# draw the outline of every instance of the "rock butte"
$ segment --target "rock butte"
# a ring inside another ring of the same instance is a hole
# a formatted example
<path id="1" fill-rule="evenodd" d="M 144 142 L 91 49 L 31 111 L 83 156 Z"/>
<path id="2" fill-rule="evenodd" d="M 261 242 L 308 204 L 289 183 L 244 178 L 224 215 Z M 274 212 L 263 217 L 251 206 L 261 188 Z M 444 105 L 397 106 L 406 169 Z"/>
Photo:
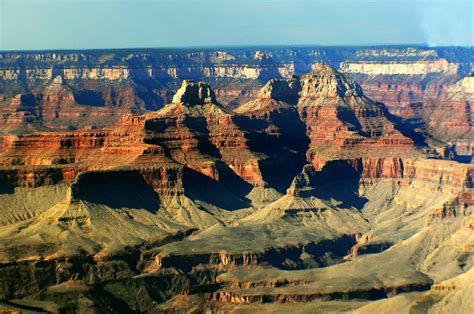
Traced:
<path id="1" fill-rule="evenodd" d="M 441 132 L 461 118 L 447 115 L 437 119 L 426 117 L 426 134 L 394 115 L 381 103 L 371 100 L 356 80 L 324 64 L 314 62 L 311 73 L 271 79 L 251 99 L 234 110 L 221 104 L 209 83 L 184 80 L 168 104 L 155 111 L 122 115 L 115 124 L 51 132 L 11 132 L 3 137 L 0 158 L 0 300 L 0 308 L 60 311 L 123 311 L 140 312 L 179 311 L 287 311 L 290 305 L 301 311 L 356 311 L 370 313 L 379 308 L 394 312 L 400 304 L 415 311 L 472 311 L 473 219 L 473 164 L 442 159 L 469 149 L 462 124 L 450 132 L 459 148 L 435 146 L 430 129 Z M 54 75 L 44 71 L 49 80 L 42 94 L 26 94 L 5 100 L 14 108 L 38 102 L 60 107 L 47 119 L 59 125 L 82 116 L 77 99 L 97 100 L 93 94 L 79 95 L 65 74 Z M 106 84 L 110 96 L 138 97 L 136 86 L 130 86 L 121 68 L 101 71 L 81 71 L 88 79 L 121 81 L 128 91 Z M 469 77 L 453 85 L 434 108 L 458 108 L 459 103 L 472 96 Z M 236 62 L 237 57 L 228 52 L 196 53 L 188 58 L 208 58 L 217 63 Z M 78 54 L 40 54 L 27 57 L 52 62 L 89 58 Z M 408 56 L 436 56 L 437 51 L 358 51 L 360 55 L 404 53 Z M 272 64 L 277 53 L 255 51 L 250 57 L 254 61 Z M 454 68 L 439 59 L 421 69 L 437 72 Z M 93 114 L 105 119 L 119 112 L 101 106 Z M 388 75 L 404 72 L 407 67 L 387 67 Z M 3 72 L 6 79 L 15 81 L 15 72 Z M 16 122 L 25 128 L 24 116 Z M 146 58 L 132 53 L 127 58 Z"/>

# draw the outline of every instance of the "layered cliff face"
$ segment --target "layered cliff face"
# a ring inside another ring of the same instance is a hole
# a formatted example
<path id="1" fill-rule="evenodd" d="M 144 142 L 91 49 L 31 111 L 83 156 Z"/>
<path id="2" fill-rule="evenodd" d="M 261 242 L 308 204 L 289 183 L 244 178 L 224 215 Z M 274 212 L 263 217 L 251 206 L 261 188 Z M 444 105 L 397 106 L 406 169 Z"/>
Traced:
<path id="1" fill-rule="evenodd" d="M 473 120 L 472 104 L 474 99 L 474 77 L 468 76 L 458 82 L 450 88 L 438 98 L 425 101 L 421 107 L 415 107 L 414 111 L 424 119 L 428 133 L 447 144 L 446 154 L 450 157 L 465 162 L 472 162 L 472 143 L 474 139 Z"/>
<path id="2" fill-rule="evenodd" d="M 448 62 L 449 54 L 432 52 L 421 55 L 412 50 L 411 61 L 398 62 L 394 57 L 393 61 L 383 63 L 358 61 L 354 63 L 341 62 L 341 70 L 354 76 L 364 89 L 367 96 L 386 105 L 391 113 L 412 122 L 413 127 L 427 134 L 428 142 L 440 152 L 447 150 L 443 153 L 447 158 L 465 162 L 470 162 L 470 148 L 472 140 L 472 120 L 470 106 L 472 100 L 465 88 L 469 86 L 469 74 L 472 70 L 471 67 L 458 62 Z M 456 146 L 459 146 L 459 154 L 456 153 Z M 438 59 L 441 55 L 445 56 Z M 415 61 L 417 57 L 421 58 Z"/>
<path id="3" fill-rule="evenodd" d="M 11 99 L 6 98 L 3 102 L 2 117 L 0 121 L 2 128 L 2 134 L 14 134 L 29 133 L 33 130 L 55 130 L 81 128 L 93 128 L 111 125 L 119 121 L 121 115 L 127 113 L 145 111 L 146 103 L 138 97 L 136 88 L 128 83 L 123 83 L 113 86 L 101 86 L 99 91 L 88 89 L 79 90 L 72 87 L 63 80 L 60 75 L 46 84 L 41 93 L 29 94 L 20 94 Z"/>
<path id="4" fill-rule="evenodd" d="M 311 140 L 309 157 L 317 167 L 319 162 L 329 159 L 348 159 L 362 157 L 385 157 L 392 154 L 396 156 L 409 155 L 415 152 L 413 140 L 404 136 L 388 118 L 384 107 L 379 104 L 373 102 L 364 96 L 360 87 L 353 80 L 349 80 L 340 74 L 329 68 L 321 66 L 311 74 L 303 77 L 301 99 L 299 105 L 301 114 L 308 127 L 308 134 Z M 386 149 L 387 145 L 391 149 Z"/>
<path id="5" fill-rule="evenodd" d="M 240 48 L 221 50 L 162 50 L 154 49 L 77 52 L 2 53 L 0 61 L 0 105 L 2 133 L 21 133 L 49 129 L 65 129 L 69 127 L 100 127 L 116 123 L 121 115 L 127 113 L 143 113 L 149 110 L 155 110 L 172 101 L 171 97 L 179 87 L 180 80 L 186 79 L 205 80 L 212 83 L 215 88 L 217 98 L 225 107 L 234 108 L 255 98 L 263 83 L 272 78 L 286 78 L 308 72 L 319 62 L 329 63 L 343 72 L 354 76 L 369 98 L 385 104 L 391 113 L 420 123 L 429 123 L 427 117 L 433 108 L 444 108 L 436 99 L 448 94 L 453 85 L 467 76 L 472 69 L 472 51 L 468 48 L 381 47 L 328 48 L 309 47 L 305 48 L 270 48 L 266 49 Z M 45 91 L 59 75 L 74 94 L 74 102 Z M 457 113 L 464 122 L 470 114 L 468 108 L 456 105 Z M 439 138 L 442 146 L 458 136 L 459 132 L 455 132 L 446 137 Z M 469 127 L 469 123 L 464 123 L 462 128 Z"/>
<path id="6" fill-rule="evenodd" d="M 394 302 L 404 302 L 416 309 L 422 303 L 426 308 L 470 310 L 470 303 L 457 300 L 468 287 L 469 269 L 473 266 L 473 165 L 443 160 L 381 104 L 369 99 L 355 80 L 324 64 L 314 64 L 312 72 L 300 76 L 272 79 L 248 102 L 233 111 L 222 105 L 208 83 L 184 80 L 169 104 L 154 112 L 122 115 L 118 123 L 102 128 L 23 134 L 3 137 L 0 155 L 0 298 L 0 307 L 48 309 L 52 304 L 57 311 L 191 311 L 286 310 L 289 304 L 303 311 L 350 310 L 369 311 L 380 303 L 389 310 Z M 76 108 L 76 89 L 62 78 L 55 78 L 48 86 L 43 101 Z M 187 56 L 193 59 L 223 63 L 234 62 L 238 56 L 223 53 L 197 54 Z M 247 56 L 256 62 L 272 63 L 278 54 L 259 52 Z M 452 294 L 448 288 L 453 280 L 459 284 Z"/>

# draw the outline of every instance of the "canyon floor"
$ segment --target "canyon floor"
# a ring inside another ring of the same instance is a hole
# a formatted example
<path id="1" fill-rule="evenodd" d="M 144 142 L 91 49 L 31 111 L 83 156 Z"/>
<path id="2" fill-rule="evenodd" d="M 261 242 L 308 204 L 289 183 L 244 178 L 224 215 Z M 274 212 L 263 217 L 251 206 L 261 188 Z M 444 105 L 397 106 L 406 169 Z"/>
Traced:
<path id="1" fill-rule="evenodd" d="M 184 80 L 170 102 L 160 109 L 138 114 L 128 113 L 102 127 L 10 133 L 3 136 L 0 157 L 0 312 L 116 312 L 123 313 L 146 312 L 192 313 L 206 312 L 261 313 L 472 313 L 474 309 L 474 164 L 451 159 L 444 146 L 449 135 L 469 150 L 471 133 L 448 132 L 439 140 L 428 128 L 420 129 L 391 112 L 383 103 L 372 100 L 354 78 L 320 62 L 307 74 L 271 79 L 253 96 L 234 110 L 219 103 L 210 83 Z M 67 84 L 60 75 L 52 79 L 48 88 L 58 97 L 73 100 Z M 461 83 L 448 94 L 450 107 L 458 105 L 471 95 Z M 448 116 L 443 123 L 432 126 L 440 129 L 459 118 Z"/>

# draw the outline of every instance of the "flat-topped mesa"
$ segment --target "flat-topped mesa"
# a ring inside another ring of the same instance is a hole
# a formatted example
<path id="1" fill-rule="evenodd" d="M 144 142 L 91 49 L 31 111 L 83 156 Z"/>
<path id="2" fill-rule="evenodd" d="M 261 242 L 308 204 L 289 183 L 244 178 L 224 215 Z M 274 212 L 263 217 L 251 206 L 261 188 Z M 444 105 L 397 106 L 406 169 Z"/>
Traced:
<path id="1" fill-rule="evenodd" d="M 361 88 L 352 77 L 346 76 L 332 68 L 331 66 L 322 63 L 318 63 L 313 66 L 313 71 L 300 77 L 301 81 L 302 89 L 299 97 L 339 97 L 362 96 L 363 93 Z"/>
<path id="2" fill-rule="evenodd" d="M 180 88 L 173 97 L 172 103 L 181 103 L 191 105 L 201 105 L 207 103 L 217 103 L 215 95 L 211 88 L 209 84 L 205 82 L 195 82 L 192 80 L 184 80 Z"/>

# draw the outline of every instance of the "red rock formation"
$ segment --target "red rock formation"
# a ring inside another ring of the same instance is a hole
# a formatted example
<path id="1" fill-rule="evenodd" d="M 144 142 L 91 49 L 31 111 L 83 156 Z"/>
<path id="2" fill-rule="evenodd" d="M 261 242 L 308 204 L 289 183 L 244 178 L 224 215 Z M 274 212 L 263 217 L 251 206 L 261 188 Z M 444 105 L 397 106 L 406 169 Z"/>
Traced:
<path id="1" fill-rule="evenodd" d="M 416 120 L 418 125 L 428 136 L 435 139 L 429 143 L 438 149 L 445 158 L 452 159 L 462 159 L 449 153 L 445 155 L 442 151 L 445 145 L 456 155 L 456 146 L 460 148 L 459 155 L 465 156 L 472 155 L 472 152 L 463 151 L 462 147 L 470 144 L 474 138 L 474 132 L 472 128 L 473 115 L 472 111 L 473 89 L 472 77 L 466 77 L 456 83 L 456 76 L 448 76 L 425 84 L 421 83 L 429 78 L 422 77 L 418 79 L 407 77 L 394 83 L 392 78 L 386 78 L 382 76 L 373 77 L 369 76 L 360 80 L 366 95 L 370 98 L 384 103 L 393 114 L 409 119 Z"/>
<path id="2" fill-rule="evenodd" d="M 258 164 L 259 157 L 249 149 L 245 131 L 235 124 L 234 116 L 215 101 L 215 97 L 208 84 L 184 81 L 183 85 L 173 98 L 173 103 L 156 113 L 155 117 L 147 120 L 144 127 L 150 131 L 154 131 L 155 138 L 148 139 L 149 142 L 159 143 L 165 146 L 172 159 L 213 178 L 219 178 L 219 172 L 213 163 L 220 159 L 232 169 L 238 176 L 255 185 L 264 185 Z"/>
<path id="3" fill-rule="evenodd" d="M 259 160 L 263 158 L 249 149 L 245 131 L 239 128 L 234 121 L 234 116 L 216 102 L 214 95 L 207 84 L 184 81 L 182 87 L 174 97 L 174 102 L 158 112 L 141 116 L 125 115 L 120 124 L 104 129 L 49 133 L 38 133 L 12 138 L 5 138 L 3 145 L 7 148 L 2 154 L 2 165 L 49 165 L 74 164 L 83 169 L 108 169 L 127 165 L 170 164 L 182 164 L 214 179 L 219 179 L 219 171 L 215 164 L 220 160 L 246 181 L 259 186 L 265 185 L 259 169 Z"/>
<path id="4" fill-rule="evenodd" d="M 390 178 L 432 180 L 441 180 L 448 186 L 467 186 L 467 180 L 473 176 L 466 167 L 459 167 L 430 160 L 419 159 L 423 154 L 414 144 L 412 139 L 403 135 L 386 115 L 386 111 L 382 105 L 373 102 L 363 95 L 361 88 L 351 79 L 326 66 L 318 65 L 312 73 L 287 80 L 272 80 L 261 91 L 258 98 L 241 107 L 233 114 L 216 102 L 215 96 L 208 84 L 185 81 L 171 103 L 158 112 L 141 115 L 124 115 L 118 125 L 103 129 L 48 133 L 38 133 L 16 137 L 5 137 L 2 142 L 1 164 L 5 166 L 22 165 L 37 165 L 59 167 L 66 165 L 80 169 L 74 173 L 85 170 L 104 170 L 123 166 L 144 167 L 155 165 L 166 167 L 180 165 L 190 168 L 216 181 L 226 180 L 228 169 L 243 180 L 257 187 L 263 187 L 285 182 L 286 188 L 303 164 L 303 155 L 318 171 L 333 160 L 343 160 L 365 179 Z M 72 92 L 56 78 L 50 89 L 56 91 L 55 95 L 73 102 Z"/>
<path id="5" fill-rule="evenodd" d="M 357 85 L 353 79 L 348 78 L 328 66 L 317 65 L 312 73 L 304 75 L 300 78 L 293 77 L 289 80 L 272 80 L 262 90 L 257 99 L 237 109 L 236 112 L 257 118 L 273 121 L 272 113 L 283 112 L 288 118 L 292 111 L 298 110 L 301 120 L 306 124 L 307 132 L 310 141 L 307 158 L 318 170 L 327 160 L 340 159 L 347 159 L 397 157 L 406 157 L 419 154 L 412 139 L 403 135 L 387 117 L 385 108 L 381 104 L 375 103 L 363 95 L 361 88 Z"/>
<path id="6" fill-rule="evenodd" d="M 364 96 L 360 87 L 351 79 L 326 66 L 318 65 L 312 73 L 288 80 L 272 80 L 261 91 L 258 98 L 238 108 L 236 112 L 257 119 L 273 122 L 277 113 L 291 118 L 291 112 L 298 110 L 301 118 L 305 123 L 310 141 L 306 159 L 315 167 L 312 171 L 321 171 L 328 164 L 333 164 L 333 161 L 341 161 L 351 166 L 364 182 L 368 183 L 374 180 L 385 178 L 397 179 L 402 184 L 409 184 L 414 180 L 434 183 L 455 194 L 464 193 L 469 190 L 472 177 L 472 167 L 455 163 L 423 158 L 426 154 L 415 145 L 414 141 L 400 132 L 397 125 L 392 121 L 383 105 L 374 102 Z M 306 193 L 307 188 L 312 186 L 310 178 L 303 179 L 307 175 L 304 170 L 301 178 L 305 183 L 294 182 L 288 193 L 295 196 Z"/>
<path id="7" fill-rule="evenodd" d="M 10 52 L 1 54 L 0 75 L 0 133 L 14 134 L 51 129 L 90 128 L 109 126 L 117 123 L 121 114 L 134 113 L 143 113 L 150 109 L 154 110 L 171 101 L 172 94 L 179 86 L 179 81 L 186 78 L 205 79 L 211 82 L 215 88 L 218 100 L 228 108 L 234 108 L 255 98 L 262 81 L 275 77 L 287 78 L 294 74 L 308 72 L 321 60 L 336 65 L 340 71 L 355 76 L 369 98 L 386 104 L 391 113 L 426 124 L 427 132 L 444 143 L 430 143 L 441 152 L 446 144 L 452 152 L 454 145 L 466 145 L 470 140 L 466 140 L 472 133 L 472 123 L 471 102 L 464 99 L 451 100 L 450 91 L 455 83 L 467 75 L 472 67 L 469 48 L 395 48 L 391 47 L 369 48 L 347 48 L 331 49 L 309 47 L 305 48 L 270 49 L 260 50 L 252 48 L 223 51 L 206 50 L 202 51 L 120 51 L 16 53 Z M 52 82 L 60 77 L 62 81 Z M 446 158 L 454 158 L 450 153 Z"/>
<path id="8" fill-rule="evenodd" d="M 429 132 L 438 138 L 442 139 L 449 142 L 464 142 L 474 140 L 473 122 L 474 118 L 474 114 L 472 110 L 472 104 L 474 100 L 474 77 L 466 77 L 455 85 L 450 88 L 439 97 L 425 101 L 423 105 L 419 110 L 418 114 L 422 115 L 426 122 Z"/>
<path id="9" fill-rule="evenodd" d="M 407 156 L 417 152 L 412 139 L 404 136 L 386 116 L 382 105 L 373 102 L 362 94 L 362 90 L 352 79 L 348 79 L 332 69 L 320 65 L 315 72 L 302 77 L 302 90 L 298 106 L 302 117 L 308 127 L 308 135 L 311 141 L 308 158 L 317 168 L 320 161 L 335 159 L 349 159 L 363 157 Z"/>

